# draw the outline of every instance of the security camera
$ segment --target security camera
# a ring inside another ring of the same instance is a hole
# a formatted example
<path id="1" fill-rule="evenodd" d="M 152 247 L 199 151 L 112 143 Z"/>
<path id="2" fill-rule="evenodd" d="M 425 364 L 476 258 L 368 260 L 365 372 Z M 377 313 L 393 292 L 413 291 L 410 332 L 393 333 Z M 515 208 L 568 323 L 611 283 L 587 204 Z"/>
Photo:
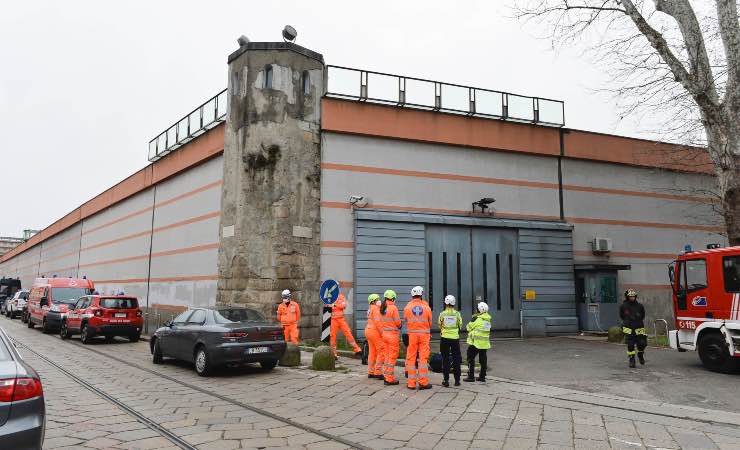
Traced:
<path id="1" fill-rule="evenodd" d="M 241 35 L 237 40 L 238 43 L 240 47 L 246 46 L 250 41 L 245 35 Z"/>
<path id="2" fill-rule="evenodd" d="M 349 201 L 350 205 L 361 208 L 365 207 L 368 203 L 364 196 L 356 195 L 351 195 L 349 199 Z"/>

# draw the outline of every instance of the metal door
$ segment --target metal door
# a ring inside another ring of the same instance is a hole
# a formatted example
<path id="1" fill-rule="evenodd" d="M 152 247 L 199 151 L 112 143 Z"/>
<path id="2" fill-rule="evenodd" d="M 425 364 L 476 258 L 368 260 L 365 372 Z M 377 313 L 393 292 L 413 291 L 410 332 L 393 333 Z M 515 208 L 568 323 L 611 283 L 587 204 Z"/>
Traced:
<path id="1" fill-rule="evenodd" d="M 450 293 L 457 298 L 457 307 L 461 312 L 465 321 L 469 320 L 472 314 L 472 303 L 471 244 L 470 227 L 465 227 L 427 225 L 426 230 L 427 297 L 435 317 L 444 309 L 444 297 Z M 436 319 L 433 326 L 437 329 Z"/>
<path id="2" fill-rule="evenodd" d="M 519 282 L 517 232 L 513 230 L 486 228 L 472 228 L 471 233 L 472 263 L 473 271 L 473 303 L 484 301 L 489 305 L 489 310 L 493 318 L 494 331 L 520 331 L 520 301 Z"/>

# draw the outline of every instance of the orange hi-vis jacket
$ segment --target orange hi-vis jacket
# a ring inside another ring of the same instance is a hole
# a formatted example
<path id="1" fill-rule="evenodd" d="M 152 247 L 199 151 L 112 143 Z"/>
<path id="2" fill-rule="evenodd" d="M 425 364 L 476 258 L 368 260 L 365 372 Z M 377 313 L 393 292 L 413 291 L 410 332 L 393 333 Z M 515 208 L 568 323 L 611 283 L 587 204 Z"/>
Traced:
<path id="1" fill-rule="evenodd" d="M 383 327 L 383 323 L 379 305 L 373 304 L 369 306 L 368 314 L 367 315 L 368 319 L 365 330 L 366 335 L 369 333 L 377 333 L 378 336 L 382 335 Z"/>
<path id="2" fill-rule="evenodd" d="M 406 328 L 409 335 L 413 333 L 430 334 L 433 318 L 431 309 L 427 303 L 420 298 L 418 299 L 414 298 L 408 303 L 404 309 L 404 319 L 406 322 Z"/>
<path id="3" fill-rule="evenodd" d="M 346 307 L 346 300 L 344 294 L 340 294 L 335 302 L 332 307 L 332 311 L 331 316 L 332 319 L 344 319 L 344 311 Z"/>
<path id="4" fill-rule="evenodd" d="M 382 333 L 386 333 L 399 332 L 402 324 L 399 313 L 398 309 L 393 301 L 386 300 L 386 311 L 384 315 L 381 314 Z M 380 306 L 379 311 L 380 313 Z"/>
<path id="5" fill-rule="evenodd" d="M 298 323 L 300 319 L 300 308 L 297 302 L 291 300 L 288 304 L 282 303 L 278 306 L 277 315 L 278 321 L 283 325 L 290 325 Z"/>

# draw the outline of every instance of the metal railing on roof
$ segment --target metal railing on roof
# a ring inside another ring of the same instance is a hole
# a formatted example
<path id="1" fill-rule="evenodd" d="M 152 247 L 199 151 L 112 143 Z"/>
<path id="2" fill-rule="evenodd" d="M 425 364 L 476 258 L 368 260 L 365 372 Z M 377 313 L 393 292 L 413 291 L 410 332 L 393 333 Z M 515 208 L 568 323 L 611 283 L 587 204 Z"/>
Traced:
<path id="1" fill-rule="evenodd" d="M 149 152 L 148 159 L 151 163 L 157 160 L 224 121 L 227 113 L 227 90 L 225 89 L 205 102 L 154 138 L 149 143 Z"/>
<path id="2" fill-rule="evenodd" d="M 326 96 L 374 103 L 472 116 L 529 123 L 540 125 L 560 127 L 564 127 L 564 102 L 547 98 L 526 96 L 505 92 L 384 73 L 339 66 L 328 65 L 328 86 Z"/>

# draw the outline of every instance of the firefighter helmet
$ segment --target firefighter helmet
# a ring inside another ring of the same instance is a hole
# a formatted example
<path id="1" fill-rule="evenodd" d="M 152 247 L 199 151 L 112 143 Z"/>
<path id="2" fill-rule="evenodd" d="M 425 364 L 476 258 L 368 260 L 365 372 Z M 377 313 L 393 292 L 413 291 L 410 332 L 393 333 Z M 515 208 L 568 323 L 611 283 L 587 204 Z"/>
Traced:
<path id="1" fill-rule="evenodd" d="M 417 286 L 411 289 L 411 296 L 414 297 L 419 297 L 423 296 L 423 289 L 421 286 Z"/>
<path id="2" fill-rule="evenodd" d="M 447 295 L 444 300 L 444 304 L 447 305 L 454 306 L 456 302 L 456 300 L 454 296 L 452 295 Z"/>
<path id="3" fill-rule="evenodd" d="M 634 288 L 630 288 L 625 291 L 625 297 L 636 297 L 638 296 L 638 292 Z"/>
<path id="4" fill-rule="evenodd" d="M 373 304 L 375 302 L 380 299 L 380 296 L 377 294 L 370 294 L 368 297 L 368 302 L 369 304 Z"/>
<path id="5" fill-rule="evenodd" d="M 396 299 L 397 295 L 395 291 L 388 289 L 390 290 L 386 290 L 384 294 L 384 298 L 394 300 Z"/>

